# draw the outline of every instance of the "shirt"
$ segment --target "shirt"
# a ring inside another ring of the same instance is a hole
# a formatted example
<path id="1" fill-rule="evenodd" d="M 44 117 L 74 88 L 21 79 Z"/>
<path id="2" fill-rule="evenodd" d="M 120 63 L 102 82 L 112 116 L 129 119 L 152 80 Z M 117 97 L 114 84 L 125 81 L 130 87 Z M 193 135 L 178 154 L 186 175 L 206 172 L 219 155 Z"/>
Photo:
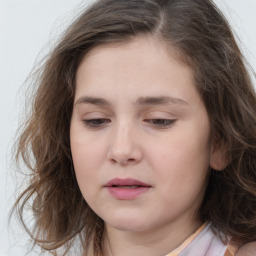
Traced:
<path id="1" fill-rule="evenodd" d="M 180 246 L 167 255 L 165 256 L 234 256 L 237 249 L 229 244 L 224 244 L 219 237 L 215 234 L 213 232 L 211 228 L 211 224 L 210 223 L 208 224 L 204 224 L 181 244 Z"/>

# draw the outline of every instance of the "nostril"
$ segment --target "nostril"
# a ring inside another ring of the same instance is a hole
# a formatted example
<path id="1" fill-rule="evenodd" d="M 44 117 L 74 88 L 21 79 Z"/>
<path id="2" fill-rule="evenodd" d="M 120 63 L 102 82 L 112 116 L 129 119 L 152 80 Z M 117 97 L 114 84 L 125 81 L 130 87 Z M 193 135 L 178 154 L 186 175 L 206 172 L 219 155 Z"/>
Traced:
<path id="1" fill-rule="evenodd" d="M 111 159 L 112 164 L 113 163 L 117 163 L 118 162 L 114 159 Z"/>
<path id="2" fill-rule="evenodd" d="M 133 147 L 120 146 L 120 144 L 117 148 L 117 145 L 111 145 L 111 146 L 108 150 L 107 155 L 107 159 L 113 164 L 122 164 L 120 165 L 132 164 L 136 163 L 140 161 L 142 156 L 142 153 L 138 147 L 135 147 L 133 144 Z"/>

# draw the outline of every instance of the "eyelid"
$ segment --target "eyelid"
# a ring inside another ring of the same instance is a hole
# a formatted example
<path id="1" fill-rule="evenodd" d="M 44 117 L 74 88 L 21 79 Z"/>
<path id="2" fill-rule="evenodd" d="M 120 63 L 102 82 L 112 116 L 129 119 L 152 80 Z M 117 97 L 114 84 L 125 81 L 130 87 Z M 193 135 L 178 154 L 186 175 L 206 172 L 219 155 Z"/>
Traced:
<path id="1" fill-rule="evenodd" d="M 86 112 L 81 114 L 81 117 L 84 119 L 94 119 L 105 118 L 109 118 L 109 114 L 108 116 L 105 112 L 97 111 L 89 111 L 91 112 Z"/>
<path id="2" fill-rule="evenodd" d="M 169 128 L 174 125 L 174 123 L 178 120 L 176 119 L 160 118 L 154 118 L 150 119 L 144 119 L 144 122 L 148 123 L 154 127 L 158 128 L 159 129 L 165 129 Z"/>
<path id="3" fill-rule="evenodd" d="M 106 126 L 107 124 L 111 122 L 111 120 L 106 118 L 91 118 L 87 119 L 83 119 L 82 121 L 85 126 L 89 128 L 93 128 L 97 129 L 98 128 L 102 128 Z"/>
<path id="4" fill-rule="evenodd" d="M 146 119 L 173 119 L 178 118 L 176 117 L 178 116 L 173 113 L 165 110 L 165 111 L 160 110 L 156 110 L 154 111 L 147 111 L 143 114 L 148 118 Z"/>
<path id="5" fill-rule="evenodd" d="M 150 124 L 150 125 L 159 129 L 167 129 L 171 127 L 177 120 L 178 119 L 170 119 L 156 118 L 154 119 L 144 119 L 143 121 Z M 85 126 L 89 128 L 97 129 L 106 127 L 110 122 L 111 124 L 111 120 L 106 118 L 93 118 L 91 119 L 83 119 L 82 121 Z"/>

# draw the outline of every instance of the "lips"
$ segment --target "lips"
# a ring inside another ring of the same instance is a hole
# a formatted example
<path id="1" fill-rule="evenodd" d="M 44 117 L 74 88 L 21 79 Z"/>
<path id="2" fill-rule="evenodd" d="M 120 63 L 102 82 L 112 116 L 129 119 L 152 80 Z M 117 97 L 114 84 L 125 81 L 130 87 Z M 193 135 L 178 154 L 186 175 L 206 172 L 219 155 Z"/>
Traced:
<path id="1" fill-rule="evenodd" d="M 134 179 L 128 178 L 124 179 L 117 178 L 110 180 L 106 185 L 106 187 L 125 187 L 136 186 L 147 187 L 151 187 L 150 185 Z"/>
<path id="2" fill-rule="evenodd" d="M 114 198 L 121 200 L 130 200 L 134 199 L 150 190 L 152 186 L 150 185 L 134 179 L 128 178 L 124 179 L 116 178 L 111 180 L 104 186 Z"/>

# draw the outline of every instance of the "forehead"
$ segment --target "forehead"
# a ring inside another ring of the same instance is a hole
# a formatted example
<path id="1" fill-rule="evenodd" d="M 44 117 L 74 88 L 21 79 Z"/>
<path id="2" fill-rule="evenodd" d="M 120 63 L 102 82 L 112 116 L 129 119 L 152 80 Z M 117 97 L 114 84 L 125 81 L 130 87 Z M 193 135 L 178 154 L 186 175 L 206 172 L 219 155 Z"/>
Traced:
<path id="1" fill-rule="evenodd" d="M 81 94 L 84 92 L 91 94 L 98 93 L 112 94 L 126 91 L 128 96 L 130 92 L 136 90 L 138 97 L 143 96 L 151 96 L 157 94 L 162 97 L 171 90 L 174 97 L 178 97 L 181 92 L 191 96 L 191 91 L 195 95 L 194 77 L 193 70 L 187 65 L 178 60 L 174 47 L 168 46 L 158 39 L 150 36 L 140 36 L 126 42 L 113 43 L 101 45 L 94 48 L 88 52 L 82 61 L 77 71 L 76 84 L 76 94 Z M 148 95 L 138 95 L 145 94 L 145 90 Z M 98 96 L 96 95 L 88 95 L 91 96 Z M 193 87 L 188 90 L 192 85 Z"/>
<path id="2" fill-rule="evenodd" d="M 166 60 L 175 59 L 179 64 L 191 67 L 191 63 L 190 63 L 189 59 L 182 50 L 175 46 L 169 41 L 162 39 L 150 34 L 142 34 L 142 35 L 131 37 L 121 41 L 106 43 L 101 44 L 94 47 L 87 52 L 82 61 L 83 62 L 87 62 L 93 58 L 96 59 L 100 54 L 104 59 L 103 54 L 107 57 L 111 57 L 113 60 L 114 55 L 121 55 L 117 57 L 127 57 L 127 60 L 134 59 L 133 55 L 130 59 L 130 53 L 134 51 L 139 50 L 141 55 L 138 55 L 138 58 L 143 55 L 149 60 L 153 58 L 155 62 L 157 60 L 156 55 L 152 54 L 154 52 L 148 51 L 154 49 L 158 56 L 162 60 Z M 127 56 L 124 56 L 126 52 Z M 106 59 L 107 62 L 110 59 Z"/>

